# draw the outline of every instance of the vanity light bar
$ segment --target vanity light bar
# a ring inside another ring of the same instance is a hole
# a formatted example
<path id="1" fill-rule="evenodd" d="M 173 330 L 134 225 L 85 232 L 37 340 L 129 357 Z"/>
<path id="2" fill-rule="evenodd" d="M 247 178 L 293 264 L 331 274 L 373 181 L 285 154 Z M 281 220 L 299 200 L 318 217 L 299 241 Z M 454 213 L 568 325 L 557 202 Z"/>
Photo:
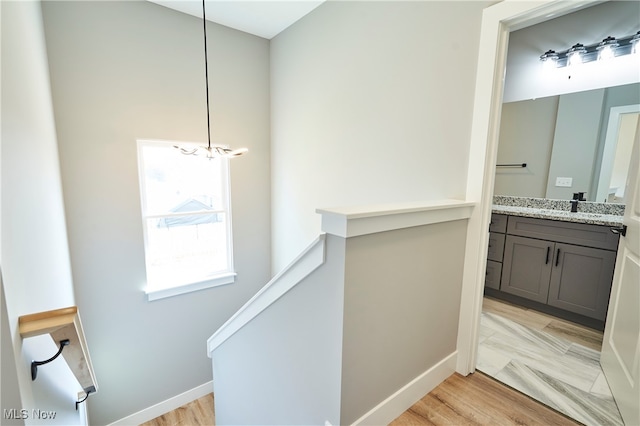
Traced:
<path id="1" fill-rule="evenodd" d="M 582 63 L 590 62 L 598 60 L 601 52 L 610 52 L 610 55 L 616 57 L 635 53 L 640 54 L 640 30 L 637 33 L 616 39 L 610 36 L 599 42 L 588 45 L 584 45 L 577 43 L 570 48 L 562 51 L 557 52 L 553 50 L 549 50 L 540 56 L 540 60 L 544 63 L 555 63 L 555 67 L 564 67 L 568 65 L 569 59 L 572 55 L 576 55 L 580 58 Z"/>

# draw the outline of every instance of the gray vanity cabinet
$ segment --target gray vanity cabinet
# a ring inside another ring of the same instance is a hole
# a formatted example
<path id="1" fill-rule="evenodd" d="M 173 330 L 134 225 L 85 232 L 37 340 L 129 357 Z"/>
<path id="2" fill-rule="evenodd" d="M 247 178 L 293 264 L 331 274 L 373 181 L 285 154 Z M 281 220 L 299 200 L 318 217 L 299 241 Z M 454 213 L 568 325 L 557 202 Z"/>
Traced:
<path id="1" fill-rule="evenodd" d="M 496 258 L 488 260 L 487 272 L 491 271 L 490 262 L 498 263 L 501 268 L 500 288 L 492 287 L 493 295 L 508 294 L 546 306 L 601 321 L 605 320 L 615 264 L 618 236 L 605 226 L 512 216 L 508 216 L 503 249 L 504 253 L 500 264 Z"/>
<path id="2" fill-rule="evenodd" d="M 493 215 L 490 230 L 485 292 L 489 295 L 537 309 L 592 326 L 600 327 L 604 322 L 607 312 L 619 237 L 607 226 L 505 215 Z"/>

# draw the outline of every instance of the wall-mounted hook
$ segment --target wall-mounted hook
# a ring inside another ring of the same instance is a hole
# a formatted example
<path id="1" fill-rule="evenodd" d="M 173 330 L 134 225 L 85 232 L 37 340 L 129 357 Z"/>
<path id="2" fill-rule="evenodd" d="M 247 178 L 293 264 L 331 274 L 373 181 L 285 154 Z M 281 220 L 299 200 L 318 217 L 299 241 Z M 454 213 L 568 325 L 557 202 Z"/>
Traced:
<path id="1" fill-rule="evenodd" d="M 32 361 L 31 366 L 31 371 L 32 381 L 36 379 L 37 376 L 38 366 L 46 364 L 51 362 L 57 358 L 62 352 L 65 346 L 69 345 L 70 343 L 69 339 L 64 339 L 59 342 L 60 348 L 56 354 L 52 357 L 44 361 Z"/>
<path id="2" fill-rule="evenodd" d="M 86 394 L 84 398 L 80 400 L 75 402 L 75 408 L 77 412 L 78 408 L 79 404 L 85 402 L 89 396 L 92 392 L 96 392 L 96 388 L 93 386 L 92 386 L 89 388 L 84 389 L 84 390 Z"/>

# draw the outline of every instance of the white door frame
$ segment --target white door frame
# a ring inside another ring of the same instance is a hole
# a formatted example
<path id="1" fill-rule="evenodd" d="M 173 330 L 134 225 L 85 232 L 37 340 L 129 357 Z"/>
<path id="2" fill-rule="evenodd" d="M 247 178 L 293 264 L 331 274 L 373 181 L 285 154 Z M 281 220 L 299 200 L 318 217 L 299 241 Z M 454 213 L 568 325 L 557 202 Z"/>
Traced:
<path id="1" fill-rule="evenodd" d="M 602 157 L 600 173 L 596 190 L 596 196 L 594 201 L 601 202 L 608 197 L 609 184 L 611 179 L 617 146 L 620 123 L 624 114 L 640 113 L 640 104 L 630 104 L 632 105 L 619 106 L 610 108 L 610 112 Z"/>
<path id="2" fill-rule="evenodd" d="M 468 224 L 457 343 L 457 372 L 465 376 L 474 371 L 476 364 L 480 318 L 483 295 L 490 221 L 503 91 L 509 32 L 548 20 L 551 16 L 556 17 L 599 2 L 591 0 L 579 1 L 542 0 L 536 1 L 506 0 L 484 10 L 481 29 L 473 115 L 468 168 L 466 200 L 476 203 Z"/>

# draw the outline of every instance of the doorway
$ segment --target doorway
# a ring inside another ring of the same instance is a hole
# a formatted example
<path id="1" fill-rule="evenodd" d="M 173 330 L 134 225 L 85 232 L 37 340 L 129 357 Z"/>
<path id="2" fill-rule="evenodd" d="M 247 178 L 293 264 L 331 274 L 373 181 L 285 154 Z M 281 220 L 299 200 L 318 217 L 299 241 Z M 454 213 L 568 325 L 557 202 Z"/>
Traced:
<path id="1" fill-rule="evenodd" d="M 503 2 L 486 10 L 483 18 L 474 109 L 474 118 L 472 129 L 467 199 L 479 203 L 469 222 L 468 241 L 478 242 L 467 247 L 460 321 L 458 371 L 464 374 L 474 371 L 477 363 L 477 346 L 480 336 L 487 240 L 489 220 L 491 213 L 495 166 L 497 156 L 498 132 L 504 85 L 503 81 L 509 32 L 545 21 L 553 17 L 572 12 L 577 7 L 587 7 L 597 2 L 575 2 L 571 3 L 551 2 L 542 2 L 522 4 L 515 2 Z"/>

